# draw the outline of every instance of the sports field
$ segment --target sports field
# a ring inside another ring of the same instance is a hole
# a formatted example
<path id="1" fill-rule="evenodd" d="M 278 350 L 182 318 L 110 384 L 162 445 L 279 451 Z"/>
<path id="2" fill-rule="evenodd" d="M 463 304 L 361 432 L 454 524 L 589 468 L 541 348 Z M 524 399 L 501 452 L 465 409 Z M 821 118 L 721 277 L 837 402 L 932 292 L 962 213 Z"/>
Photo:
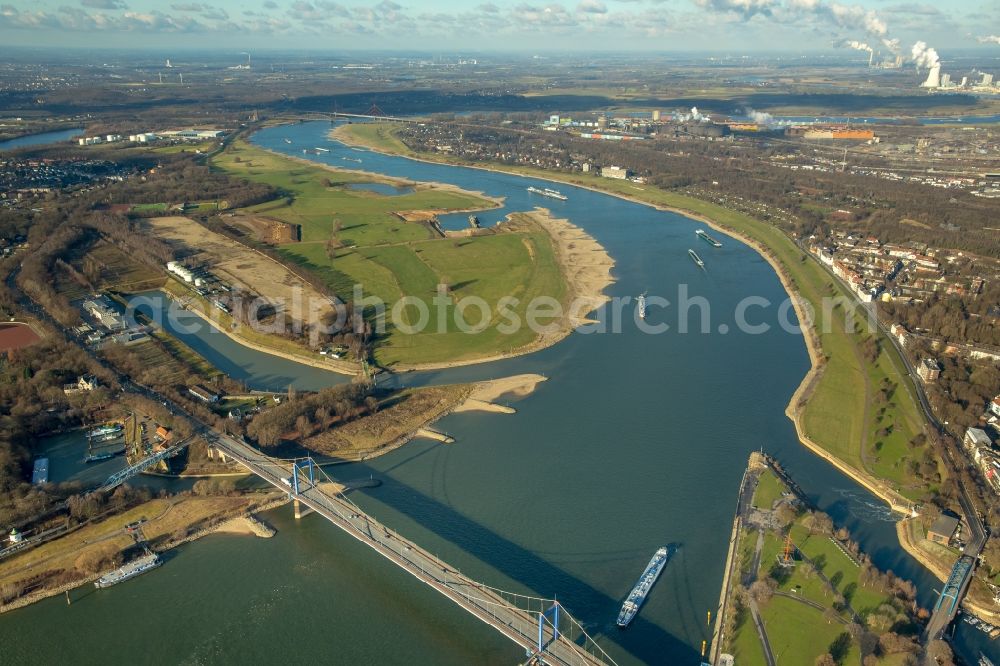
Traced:
<path id="1" fill-rule="evenodd" d="M 0 352 L 8 351 L 18 349 L 32 345 L 42 340 L 29 325 L 21 323 L 4 323 L 0 325 Z"/>

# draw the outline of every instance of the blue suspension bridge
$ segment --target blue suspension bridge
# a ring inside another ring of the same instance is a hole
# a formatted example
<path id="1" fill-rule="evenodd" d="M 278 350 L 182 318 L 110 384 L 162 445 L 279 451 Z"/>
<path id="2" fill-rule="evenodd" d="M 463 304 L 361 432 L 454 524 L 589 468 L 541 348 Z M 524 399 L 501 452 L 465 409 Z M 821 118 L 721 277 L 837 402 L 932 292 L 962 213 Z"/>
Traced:
<path id="1" fill-rule="evenodd" d="M 287 461 L 271 458 L 243 442 L 218 433 L 207 434 L 211 445 L 261 478 L 290 495 L 298 513 L 302 505 L 319 514 L 396 565 L 436 590 L 477 618 L 493 627 L 525 650 L 528 664 L 576 665 L 587 666 L 605 665 L 616 666 L 614 661 L 586 632 L 558 601 L 507 592 L 470 579 L 459 571 L 369 516 L 342 494 L 343 487 L 331 479 L 309 458 Z"/>

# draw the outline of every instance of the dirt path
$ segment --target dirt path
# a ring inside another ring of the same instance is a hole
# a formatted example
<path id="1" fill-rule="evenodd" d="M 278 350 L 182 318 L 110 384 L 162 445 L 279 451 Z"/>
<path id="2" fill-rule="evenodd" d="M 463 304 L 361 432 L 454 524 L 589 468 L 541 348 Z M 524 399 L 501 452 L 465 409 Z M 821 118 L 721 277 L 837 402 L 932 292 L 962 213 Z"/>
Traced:
<path id="1" fill-rule="evenodd" d="M 209 230 L 187 217 L 171 216 L 148 219 L 147 223 L 154 234 L 187 252 L 197 261 L 204 262 L 212 272 L 231 284 L 241 286 L 273 303 L 287 316 L 293 320 L 305 323 L 319 322 L 334 311 L 331 301 L 310 284 L 301 279 L 289 268 L 269 257 L 221 234 Z"/>

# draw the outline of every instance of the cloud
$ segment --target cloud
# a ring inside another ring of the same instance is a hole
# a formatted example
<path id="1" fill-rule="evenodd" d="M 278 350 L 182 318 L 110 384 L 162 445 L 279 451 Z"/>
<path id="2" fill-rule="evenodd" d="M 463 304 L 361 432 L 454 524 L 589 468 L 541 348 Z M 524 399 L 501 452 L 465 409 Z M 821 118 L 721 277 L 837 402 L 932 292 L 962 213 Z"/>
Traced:
<path id="1" fill-rule="evenodd" d="M 187 12 L 199 12 L 211 9 L 208 6 L 200 3 L 181 3 L 179 4 L 172 4 L 171 7 L 174 11 Z"/>
<path id="2" fill-rule="evenodd" d="M 694 0 L 699 7 L 713 11 L 720 12 L 730 13 L 738 15 L 745 19 L 749 19 L 756 15 L 761 15 L 770 16 L 777 4 L 776 0 Z"/>
<path id="3" fill-rule="evenodd" d="M 53 12 L 41 10 L 20 10 L 10 5 L 3 5 L 0 9 L 0 27 L 87 32 L 99 31 L 118 32 L 203 32 L 209 27 L 190 16 L 174 16 L 155 10 L 146 13 L 127 11 L 121 14 L 91 13 L 82 9 L 64 6 Z"/>
<path id="4" fill-rule="evenodd" d="M 124 9 L 127 7 L 125 3 L 120 0 L 80 0 L 80 4 L 84 7 L 97 9 L 114 10 Z"/>
<path id="5" fill-rule="evenodd" d="M 608 9 L 606 5 L 598 0 L 581 0 L 577 7 L 576 11 L 579 13 L 590 14 L 608 14 Z"/>
<path id="6" fill-rule="evenodd" d="M 1000 35 L 989 35 L 985 36 L 977 37 L 977 42 L 985 44 L 995 44 L 1000 45 Z"/>
<path id="7" fill-rule="evenodd" d="M 206 8 L 202 15 L 203 18 L 211 20 L 224 21 L 229 20 L 229 15 L 223 8 Z"/>
<path id="8" fill-rule="evenodd" d="M 272 0 L 264 0 L 266 1 L 262 4 L 265 9 L 269 9 L 273 10 L 278 8 L 278 4 Z"/>

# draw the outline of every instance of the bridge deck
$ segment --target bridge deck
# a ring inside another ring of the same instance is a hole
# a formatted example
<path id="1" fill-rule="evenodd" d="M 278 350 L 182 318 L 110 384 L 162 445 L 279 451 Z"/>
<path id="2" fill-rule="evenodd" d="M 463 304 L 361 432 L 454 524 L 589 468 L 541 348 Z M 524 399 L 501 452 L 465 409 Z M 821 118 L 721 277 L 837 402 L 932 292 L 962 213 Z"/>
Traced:
<path id="1" fill-rule="evenodd" d="M 412 542 L 385 527 L 340 496 L 319 486 L 304 484 L 299 488 L 298 500 L 355 538 L 364 543 L 395 564 L 439 592 L 531 653 L 537 652 L 538 634 L 538 613 L 511 607 L 511 602 L 492 589 L 474 581 Z M 291 475 L 290 466 L 265 456 L 251 447 L 231 438 L 220 436 L 212 443 L 252 472 L 284 492 L 292 490 L 283 480 Z M 563 635 L 551 642 L 551 633 L 547 633 L 549 643 L 542 656 L 544 663 L 574 665 L 614 664 L 606 655 L 592 654 Z"/>

